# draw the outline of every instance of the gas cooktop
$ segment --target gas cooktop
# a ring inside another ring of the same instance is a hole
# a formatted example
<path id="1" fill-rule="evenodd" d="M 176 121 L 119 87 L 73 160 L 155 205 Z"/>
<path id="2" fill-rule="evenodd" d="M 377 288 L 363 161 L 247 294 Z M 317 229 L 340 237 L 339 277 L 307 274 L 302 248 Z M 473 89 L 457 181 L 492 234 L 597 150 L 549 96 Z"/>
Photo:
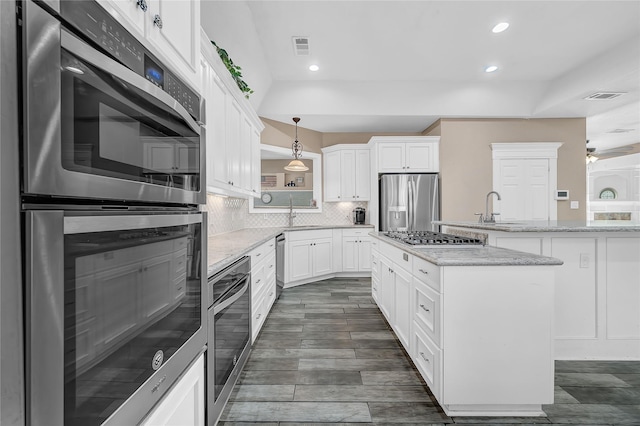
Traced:
<path id="1" fill-rule="evenodd" d="M 431 247 L 437 245 L 454 245 L 458 246 L 473 245 L 484 245 L 484 241 L 477 239 L 430 231 L 389 231 L 382 234 L 388 237 L 397 240 L 415 247 Z"/>

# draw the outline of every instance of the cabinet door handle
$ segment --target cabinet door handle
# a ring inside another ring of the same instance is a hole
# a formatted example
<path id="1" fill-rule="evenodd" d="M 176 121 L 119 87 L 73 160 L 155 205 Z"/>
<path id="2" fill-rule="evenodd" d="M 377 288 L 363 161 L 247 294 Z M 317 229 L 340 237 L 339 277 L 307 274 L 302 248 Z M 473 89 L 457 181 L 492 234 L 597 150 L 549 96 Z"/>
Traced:
<path id="1" fill-rule="evenodd" d="M 427 312 L 430 312 L 430 310 L 426 308 L 424 304 L 420 304 L 420 307 Z"/>
<path id="2" fill-rule="evenodd" d="M 375 287 L 372 288 L 374 289 L 372 290 L 377 291 L 377 288 Z"/>
<path id="3" fill-rule="evenodd" d="M 147 4 L 145 0 L 137 0 L 137 6 L 144 12 L 146 12 L 148 8 Z"/>
<path id="4" fill-rule="evenodd" d="M 255 255 L 257 256 L 255 257 L 259 257 L 261 254 L 261 253 L 259 253 Z"/>
<path id="5" fill-rule="evenodd" d="M 428 272 L 422 269 L 419 269 L 419 271 L 426 275 L 428 275 Z"/>
<path id="6" fill-rule="evenodd" d="M 260 283 L 261 279 L 257 279 L 256 284 Z"/>
<path id="7" fill-rule="evenodd" d="M 259 319 L 261 315 L 262 314 L 258 314 L 256 317 L 256 319 Z"/>
<path id="8" fill-rule="evenodd" d="M 269 295 L 269 297 L 273 296 L 274 293 L 272 291 Z"/>
<path id="9" fill-rule="evenodd" d="M 420 352 L 421 357 L 427 362 L 430 362 L 430 360 L 425 356 L 424 352 Z"/>
<path id="10" fill-rule="evenodd" d="M 153 24 L 157 26 L 160 29 L 162 29 L 163 25 L 162 19 L 161 19 L 160 15 L 156 14 L 154 17 Z"/>
<path id="11" fill-rule="evenodd" d="M 270 267 L 268 268 L 273 268 L 273 264 L 272 264 L 268 266 Z"/>

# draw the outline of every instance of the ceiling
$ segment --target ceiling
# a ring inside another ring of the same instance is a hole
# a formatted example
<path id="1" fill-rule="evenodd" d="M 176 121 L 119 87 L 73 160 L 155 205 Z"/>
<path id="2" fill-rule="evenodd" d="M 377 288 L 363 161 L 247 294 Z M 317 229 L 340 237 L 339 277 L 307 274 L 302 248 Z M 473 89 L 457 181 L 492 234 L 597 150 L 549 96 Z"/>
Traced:
<path id="1" fill-rule="evenodd" d="M 243 78 L 254 91 L 249 99 L 260 116 L 290 124 L 292 116 L 301 116 L 300 126 L 322 132 L 420 132 L 440 118 L 521 118 L 586 117 L 589 146 L 602 151 L 640 142 L 640 1 L 336 1 L 241 1 L 201 0 L 202 26 L 207 35 L 228 51 L 234 62 L 242 67 Z M 310 56 L 294 56 L 293 40 L 295 36 L 309 37 Z M 601 91 L 626 93 L 612 100 L 584 100 L 586 96 Z M 492 26 L 503 21 L 511 23 L 507 30 L 498 34 L 491 33 Z M 492 74 L 484 73 L 485 66 L 494 64 L 500 68 Z M 316 73 L 307 69 L 313 62 L 321 68 Z"/>

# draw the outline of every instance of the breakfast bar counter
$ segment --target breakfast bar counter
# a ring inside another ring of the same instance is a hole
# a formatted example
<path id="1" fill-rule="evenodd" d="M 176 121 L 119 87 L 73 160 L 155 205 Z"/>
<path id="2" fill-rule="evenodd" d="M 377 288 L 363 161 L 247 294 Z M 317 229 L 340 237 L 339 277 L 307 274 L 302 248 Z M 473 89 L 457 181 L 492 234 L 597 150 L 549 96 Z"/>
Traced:
<path id="1" fill-rule="evenodd" d="M 572 221 L 529 221 L 486 223 L 451 221 L 436 222 L 443 226 L 443 232 L 459 235 L 484 239 L 489 245 L 557 258 L 565 262 L 554 270 L 556 283 L 555 296 L 555 359 L 576 360 L 640 360 L 640 262 L 640 223 L 620 220 L 580 222 Z"/>

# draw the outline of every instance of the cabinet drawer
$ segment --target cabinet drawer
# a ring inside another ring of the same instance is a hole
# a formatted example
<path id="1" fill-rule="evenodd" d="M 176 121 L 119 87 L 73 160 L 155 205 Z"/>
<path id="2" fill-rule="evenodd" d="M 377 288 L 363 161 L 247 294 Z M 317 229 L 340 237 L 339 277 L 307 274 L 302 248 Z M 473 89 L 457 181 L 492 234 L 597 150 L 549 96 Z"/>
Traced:
<path id="1" fill-rule="evenodd" d="M 358 237 L 362 236 L 362 237 L 370 235 L 369 234 L 369 232 L 373 231 L 373 228 L 366 228 L 362 229 L 343 229 L 342 232 L 343 237 Z"/>
<path id="2" fill-rule="evenodd" d="M 376 238 L 372 238 L 371 245 L 371 247 L 372 251 L 376 252 L 379 250 L 379 246 L 380 244 L 378 239 Z"/>
<path id="3" fill-rule="evenodd" d="M 379 280 L 375 277 L 372 276 L 371 283 L 372 288 L 371 289 L 372 293 L 372 297 L 376 302 L 377 304 L 379 293 Z"/>
<path id="4" fill-rule="evenodd" d="M 252 268 L 251 273 L 251 282 L 252 292 L 251 290 L 252 297 L 256 297 L 265 285 L 266 281 L 266 277 L 265 272 L 264 263 L 261 263 L 257 266 Z"/>
<path id="5" fill-rule="evenodd" d="M 264 300 L 263 305 L 264 303 L 264 313 L 265 317 L 268 316 L 272 306 L 275 301 L 276 297 L 276 286 L 275 281 L 268 283 L 265 289 Z"/>
<path id="6" fill-rule="evenodd" d="M 429 286 L 414 278 L 413 294 L 412 301 L 413 303 L 414 321 L 419 324 L 429 337 L 433 340 L 435 344 L 440 345 L 441 339 L 441 311 L 440 294 L 436 292 Z"/>
<path id="7" fill-rule="evenodd" d="M 185 274 L 187 261 L 187 248 L 185 247 L 179 252 L 174 255 L 174 260 L 175 264 L 174 269 L 174 276 Z"/>
<path id="8" fill-rule="evenodd" d="M 371 267 L 372 277 L 374 277 L 379 278 L 380 272 L 380 261 L 379 256 L 377 252 L 372 252 L 371 263 Z"/>
<path id="9" fill-rule="evenodd" d="M 275 252 L 271 253 L 269 253 L 263 261 L 264 262 L 263 267 L 264 265 L 264 272 L 267 282 L 269 282 L 271 277 L 276 275 L 275 274 L 276 265 L 275 256 Z"/>
<path id="10" fill-rule="evenodd" d="M 380 253 L 388 258 L 396 266 L 406 270 L 406 271 L 410 272 L 412 271 L 413 259 L 414 256 L 389 244 L 384 243 L 380 245 Z"/>
<path id="11" fill-rule="evenodd" d="M 413 351 L 412 358 L 416 366 L 432 392 L 438 401 L 441 401 L 441 351 L 422 330 L 418 324 L 414 322 L 413 345 Z"/>
<path id="12" fill-rule="evenodd" d="M 274 249 L 274 241 L 273 239 L 255 248 L 249 252 L 249 256 L 251 256 L 252 267 L 256 265 L 268 256 Z"/>
<path id="13" fill-rule="evenodd" d="M 324 229 L 322 230 L 315 230 L 293 231 L 288 231 L 286 237 L 288 241 L 301 241 L 319 239 L 324 238 L 328 238 L 332 239 L 333 235 L 333 229 Z"/>
<path id="14" fill-rule="evenodd" d="M 174 245 L 174 251 L 176 251 L 187 248 L 187 237 L 183 237 L 181 238 L 175 239 L 174 242 L 173 247 Z"/>
<path id="15" fill-rule="evenodd" d="M 438 292 L 440 292 L 440 267 L 429 262 L 425 260 L 415 257 L 413 264 L 413 275 L 420 280 L 424 282 L 430 286 Z"/>

